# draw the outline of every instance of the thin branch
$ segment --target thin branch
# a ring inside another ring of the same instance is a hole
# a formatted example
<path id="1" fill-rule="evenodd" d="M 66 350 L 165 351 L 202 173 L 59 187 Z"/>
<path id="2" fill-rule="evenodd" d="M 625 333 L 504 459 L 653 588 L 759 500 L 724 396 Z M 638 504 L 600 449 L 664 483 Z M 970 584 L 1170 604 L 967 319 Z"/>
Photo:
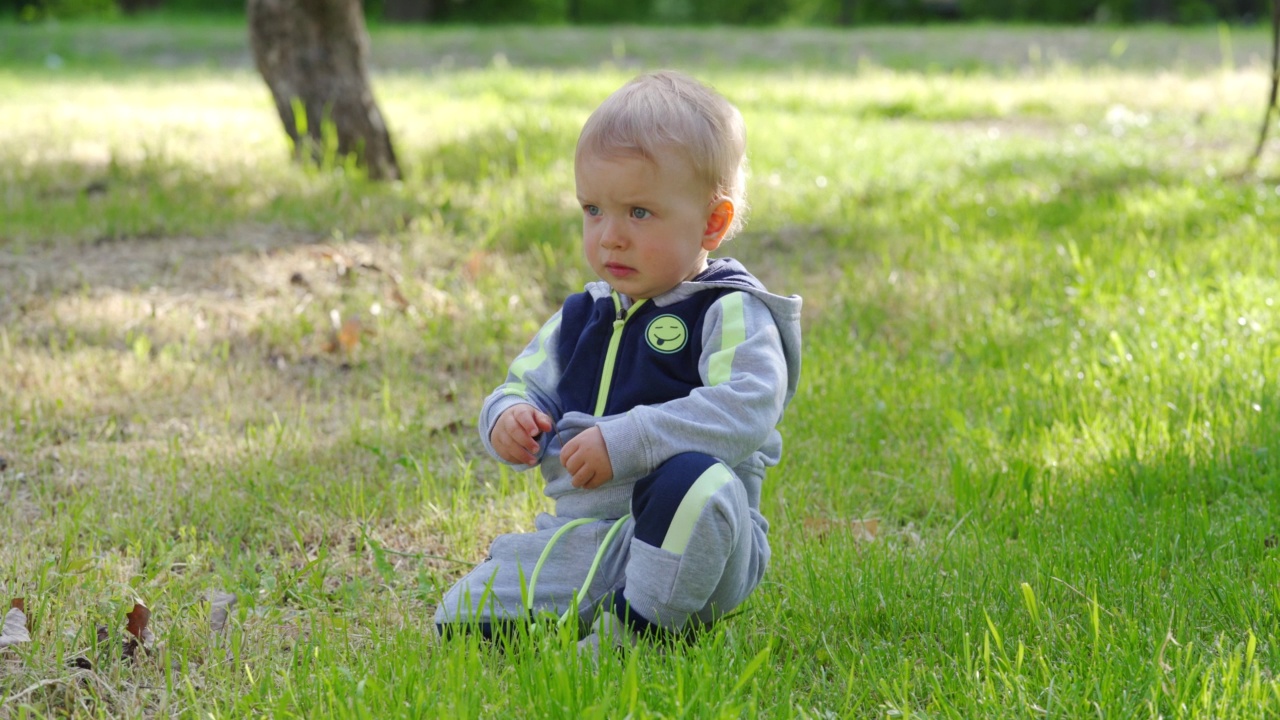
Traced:
<path id="1" fill-rule="evenodd" d="M 0 707 L 16 701 L 44 687 L 52 685 L 66 684 L 80 678 L 86 677 L 93 674 L 91 671 L 81 671 L 72 674 L 66 677 L 59 677 L 46 679 L 38 682 L 12 695 L 6 697 L 0 703 Z"/>
<path id="2" fill-rule="evenodd" d="M 1265 145 L 1271 121 L 1272 111 L 1277 108 L 1277 91 L 1280 84 L 1280 0 L 1272 0 L 1272 48 L 1271 81 L 1268 100 L 1259 134 L 1258 142 L 1246 165 L 1246 173 L 1252 173 L 1258 162 Z"/>

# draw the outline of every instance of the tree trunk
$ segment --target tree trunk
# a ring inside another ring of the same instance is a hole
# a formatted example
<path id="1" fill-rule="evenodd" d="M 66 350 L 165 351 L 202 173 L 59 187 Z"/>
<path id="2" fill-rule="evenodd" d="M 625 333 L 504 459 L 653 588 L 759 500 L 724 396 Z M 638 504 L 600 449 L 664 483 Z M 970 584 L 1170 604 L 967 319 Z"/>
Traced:
<path id="1" fill-rule="evenodd" d="M 163 4 L 163 0 L 118 0 L 118 5 L 122 12 L 128 15 L 134 15 L 144 11 L 154 10 L 159 8 Z"/>
<path id="2" fill-rule="evenodd" d="M 1139 16 L 1138 20 L 1164 22 L 1170 22 L 1174 19 L 1175 15 L 1174 9 L 1170 0 L 1147 0 L 1140 4 Z"/>
<path id="3" fill-rule="evenodd" d="M 388 132 L 370 87 L 367 69 L 369 42 L 360 0 L 247 0 L 250 42 L 257 68 L 270 89 L 285 130 L 293 142 L 295 159 L 321 161 L 352 156 L 365 167 L 371 179 L 398 179 L 401 175 Z"/>
<path id="4" fill-rule="evenodd" d="M 1257 144 L 1246 165 L 1246 172 L 1253 172 L 1266 144 L 1267 137 L 1273 111 L 1280 106 L 1280 56 L 1280 0 L 1272 0 L 1271 6 L 1272 14 L 1272 51 L 1270 89 Z"/>
<path id="5" fill-rule="evenodd" d="M 853 25 L 856 0 L 840 0 L 839 5 L 839 9 L 837 23 L 840 27 L 848 27 Z"/>

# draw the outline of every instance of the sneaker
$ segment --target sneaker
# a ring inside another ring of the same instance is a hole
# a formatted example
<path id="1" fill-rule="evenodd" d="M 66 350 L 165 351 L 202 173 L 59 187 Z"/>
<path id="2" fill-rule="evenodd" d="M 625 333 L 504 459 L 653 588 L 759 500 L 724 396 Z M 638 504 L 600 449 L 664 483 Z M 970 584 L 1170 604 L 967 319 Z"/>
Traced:
<path id="1" fill-rule="evenodd" d="M 577 643 L 579 655 L 589 656 L 593 661 L 599 658 L 602 646 L 615 649 L 628 649 L 636 646 L 637 640 L 621 619 L 611 612 L 606 610 L 600 610 L 591 626 L 591 633 Z"/>

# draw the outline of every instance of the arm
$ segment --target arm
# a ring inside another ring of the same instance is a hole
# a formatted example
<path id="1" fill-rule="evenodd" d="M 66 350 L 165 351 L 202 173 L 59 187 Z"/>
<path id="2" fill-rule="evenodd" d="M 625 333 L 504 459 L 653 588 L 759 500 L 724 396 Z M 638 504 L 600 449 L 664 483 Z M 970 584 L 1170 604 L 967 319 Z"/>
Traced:
<path id="1" fill-rule="evenodd" d="M 558 312 L 540 330 L 537 335 L 511 364 L 505 382 L 494 390 L 482 404 L 478 428 L 486 450 L 496 459 L 522 470 L 534 465 L 545 451 L 547 434 L 561 411 L 554 392 L 560 376 L 559 360 L 556 352 L 561 316 Z"/>
<path id="2" fill-rule="evenodd" d="M 628 478 L 643 477 L 667 459 L 681 452 L 694 451 L 711 455 L 731 466 L 738 465 L 764 444 L 780 420 L 787 399 L 788 371 L 779 331 L 767 306 L 749 293 L 741 292 L 723 296 L 708 312 L 703 331 L 703 353 L 698 368 L 704 384 L 685 397 L 654 406 L 641 406 L 598 425 L 612 468 L 613 476 Z"/>

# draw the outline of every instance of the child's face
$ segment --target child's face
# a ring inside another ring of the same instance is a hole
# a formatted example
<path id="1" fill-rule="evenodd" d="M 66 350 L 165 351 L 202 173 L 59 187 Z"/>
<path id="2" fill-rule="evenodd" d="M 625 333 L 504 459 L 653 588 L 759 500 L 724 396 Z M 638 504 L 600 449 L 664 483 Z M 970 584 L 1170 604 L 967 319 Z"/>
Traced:
<path id="1" fill-rule="evenodd" d="M 590 153 L 579 157 L 575 164 L 577 195 L 583 210 L 585 256 L 595 273 L 620 293 L 635 299 L 652 298 L 705 270 L 707 253 L 719 245 L 734 209 L 729 201 L 712 202 L 711 193 L 698 181 L 690 164 L 675 153 L 664 151 L 651 161 L 638 156 L 604 156 Z"/>

